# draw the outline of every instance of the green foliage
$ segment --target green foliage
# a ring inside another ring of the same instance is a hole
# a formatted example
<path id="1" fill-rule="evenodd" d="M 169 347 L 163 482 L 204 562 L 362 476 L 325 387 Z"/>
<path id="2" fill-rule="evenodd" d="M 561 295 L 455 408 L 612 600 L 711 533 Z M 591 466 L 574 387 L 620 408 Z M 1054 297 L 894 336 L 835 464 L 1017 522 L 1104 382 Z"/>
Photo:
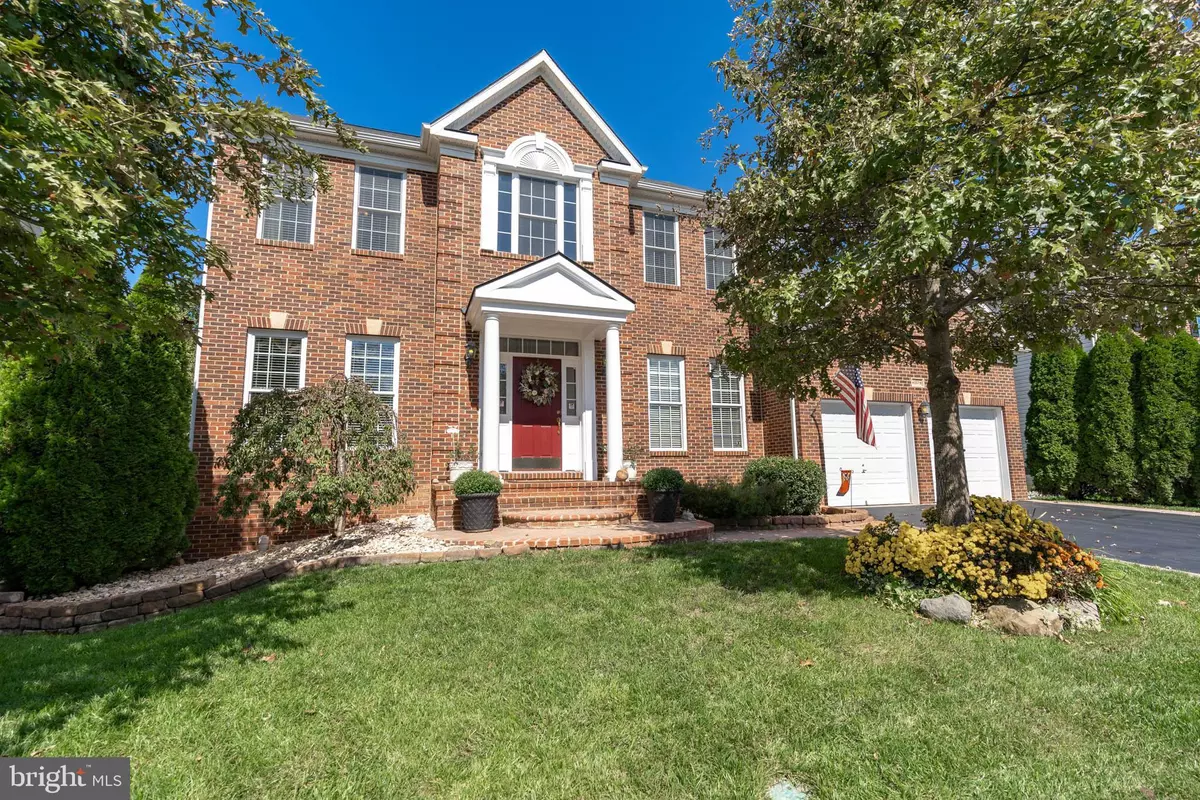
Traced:
<path id="1" fill-rule="evenodd" d="M 464 473 L 457 478 L 454 483 L 455 494 L 460 497 L 468 495 L 481 494 L 499 494 L 502 490 L 502 484 L 501 479 L 487 472 L 476 470 L 472 470 Z"/>
<path id="2" fill-rule="evenodd" d="M 42 365 L 30 359 L 5 364 L 0 379 L 0 570 L 7 581 L 34 594 L 57 593 L 114 579 L 131 570 L 159 568 L 188 548 L 184 530 L 196 505 L 195 460 L 187 445 L 191 403 L 191 343 L 147 333 L 127 333 L 108 343 L 92 347 L 74 345 L 59 362 Z"/>
<path id="3" fill-rule="evenodd" d="M 746 520 L 772 516 L 776 514 L 776 509 L 786 503 L 787 495 L 785 487 L 777 483 L 757 484 L 740 483 L 735 485 L 726 481 L 717 481 L 702 484 L 691 482 L 685 483 L 681 499 L 681 507 L 690 511 L 698 517 L 709 520 Z"/>
<path id="4" fill-rule="evenodd" d="M 135 320 L 143 331 L 181 334 L 173 308 L 197 306 L 201 269 L 226 269 L 228 257 L 191 227 L 185 215 L 201 201 L 213 201 L 218 173 L 256 207 L 274 187 L 294 196 L 313 169 L 319 186 L 329 186 L 320 159 L 293 140 L 289 116 L 259 99 L 262 94 L 296 98 L 316 123 L 330 126 L 347 146 L 357 146 L 352 135 L 317 94 L 317 74 L 288 38 L 275 29 L 250 0 L 190 4 L 182 0 L 71 3 L 12 0 L 0 6 L 0 222 L 0 353 L 46 356 L 81 338 L 115 338 Z M 153 279 L 161 304 L 126 304 L 128 274 L 139 272 Z M 219 37 L 218 29 L 247 34 L 264 52 Z M 262 180 L 263 157 L 285 168 L 267 184 Z"/>
<path id="5" fill-rule="evenodd" d="M 1075 485 L 1078 462 L 1078 424 L 1075 405 L 1075 384 L 1079 365 L 1083 357 L 1082 347 L 1070 346 L 1053 351 L 1033 354 L 1030 367 L 1030 405 L 1026 421 L 1027 468 L 1036 490 L 1042 493 L 1064 495 L 1072 491 Z"/>
<path id="6" fill-rule="evenodd" d="M 785 488 L 784 502 L 773 509 L 772 513 L 779 515 L 801 515 L 817 513 L 826 491 L 825 475 L 822 466 L 811 461 L 772 456 L 755 459 L 748 464 L 743 473 L 743 482 L 751 485 L 777 484 Z"/>
<path id="7" fill-rule="evenodd" d="M 1105 623 L 1126 623 L 1134 621 L 1140 613 L 1140 608 L 1129 586 L 1130 571 L 1125 565 L 1114 561 L 1106 561 L 1101 565 L 1102 584 L 1088 591 L 1080 592 L 1083 596 L 1096 602 Z"/>
<path id="8" fill-rule="evenodd" d="M 1194 336 L 1185 332 L 1179 332 L 1172 340 L 1172 347 L 1175 353 L 1177 386 L 1183 414 L 1191 419 L 1191 431 L 1193 446 L 1187 477 L 1178 488 L 1178 495 L 1187 499 L 1194 503 L 1200 502 L 1200 344 Z"/>
<path id="9" fill-rule="evenodd" d="M 392 412 L 362 380 L 337 378 L 290 393 L 279 390 L 256 397 L 235 417 L 229 449 L 219 464 L 229 471 L 218 491 L 222 516 L 243 517 L 256 505 L 266 519 L 281 527 L 332 526 L 336 535 L 342 532 L 347 516 L 368 516 L 374 507 L 396 504 L 415 489 L 412 454 L 405 444 L 392 444 L 396 421 Z"/>
<path id="10" fill-rule="evenodd" d="M 1129 332 L 1101 335 L 1082 363 L 1079 370 L 1077 407 L 1079 426 L 1078 491 L 1085 496 L 1092 495 L 1118 500 L 1135 499 L 1137 493 L 1134 430 L 1134 407 L 1131 391 L 1133 375 L 1133 356 L 1138 342 Z"/>
<path id="11" fill-rule="evenodd" d="M 684 480 L 682 475 L 679 471 L 672 468 L 659 467 L 649 470 L 643 477 L 641 482 L 643 489 L 649 492 L 670 492 L 681 491 L 684 486 Z"/>
<path id="12" fill-rule="evenodd" d="M 1194 412 L 1190 403 L 1186 402 L 1181 384 L 1175 346 L 1171 340 L 1161 336 L 1150 336 L 1136 352 L 1132 390 L 1135 412 L 1135 445 L 1140 495 L 1153 503 L 1170 504 L 1176 499 L 1176 489 L 1186 485 L 1190 470 L 1194 445 Z"/>
<path id="13" fill-rule="evenodd" d="M 959 386 L 955 371 L 1011 362 L 1020 347 L 1041 351 L 1065 345 L 1083 331 L 1115 330 L 1122 325 L 1173 333 L 1195 314 L 1200 265 L 1192 247 L 1200 183 L 1200 48 L 1194 47 L 1194 2 L 1127 0 L 898 0 L 886 3 L 814 3 L 803 0 L 735 0 L 731 48 L 716 66 L 733 103 L 718 110 L 710 141 L 727 140 L 720 166 L 736 175 L 728 194 L 713 193 L 709 218 L 738 252 L 738 270 L 717 292 L 733 333 L 722 356 L 733 370 L 754 374 L 758 384 L 793 396 L 832 391 L 828 371 L 837 362 L 876 365 L 897 359 L 927 367 L 932 396 L 937 474 L 966 495 L 961 448 L 944 446 Z M 1134 488 L 1132 466 L 1125 462 L 1103 487 L 1125 496 Z M 944 494 L 939 501 L 960 509 L 967 498 Z"/>

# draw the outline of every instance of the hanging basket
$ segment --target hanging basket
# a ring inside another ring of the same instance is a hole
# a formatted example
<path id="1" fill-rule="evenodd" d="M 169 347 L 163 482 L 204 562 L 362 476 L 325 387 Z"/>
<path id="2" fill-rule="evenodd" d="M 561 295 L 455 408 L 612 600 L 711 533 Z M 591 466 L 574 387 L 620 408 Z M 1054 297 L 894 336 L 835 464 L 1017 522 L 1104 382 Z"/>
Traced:
<path id="1" fill-rule="evenodd" d="M 519 389 L 522 397 L 537 406 L 548 406 L 558 394 L 559 388 L 558 374 L 553 365 L 537 361 L 530 364 L 523 370 L 519 385 Z"/>

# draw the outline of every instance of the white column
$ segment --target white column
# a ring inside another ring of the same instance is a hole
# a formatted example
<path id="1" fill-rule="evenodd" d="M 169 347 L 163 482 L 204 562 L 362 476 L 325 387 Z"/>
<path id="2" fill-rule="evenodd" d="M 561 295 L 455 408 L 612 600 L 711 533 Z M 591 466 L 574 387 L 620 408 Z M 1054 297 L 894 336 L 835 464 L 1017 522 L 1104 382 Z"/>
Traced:
<path id="1" fill-rule="evenodd" d="M 589 332 L 581 342 L 581 395 L 582 399 L 580 424 L 582 435 L 582 455 L 584 480 L 597 480 L 596 449 L 595 445 L 596 437 L 596 415 L 595 344 L 592 333 Z"/>
<path id="2" fill-rule="evenodd" d="M 485 317 L 482 335 L 481 385 L 482 389 L 480 444 L 480 468 L 487 472 L 498 471 L 499 465 L 499 370 L 500 358 L 499 335 L 499 317 L 494 314 L 489 314 Z"/>
<path id="3" fill-rule="evenodd" d="M 623 446 L 621 380 L 621 362 L 619 326 L 611 324 L 606 333 L 606 413 L 608 480 L 615 480 L 617 470 L 623 467 Z"/>

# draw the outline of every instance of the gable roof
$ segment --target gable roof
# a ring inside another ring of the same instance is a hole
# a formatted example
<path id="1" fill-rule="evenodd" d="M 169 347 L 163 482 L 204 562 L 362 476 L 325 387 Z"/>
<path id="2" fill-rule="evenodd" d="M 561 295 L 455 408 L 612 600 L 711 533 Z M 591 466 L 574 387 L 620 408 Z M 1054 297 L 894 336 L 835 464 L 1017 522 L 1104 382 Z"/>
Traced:
<path id="1" fill-rule="evenodd" d="M 644 172 L 644 167 L 597 112 L 546 51 L 542 50 L 528 60 L 429 124 L 428 131 L 436 137 L 461 138 L 465 127 L 539 77 L 543 79 L 559 98 L 575 115 L 613 161 Z"/>

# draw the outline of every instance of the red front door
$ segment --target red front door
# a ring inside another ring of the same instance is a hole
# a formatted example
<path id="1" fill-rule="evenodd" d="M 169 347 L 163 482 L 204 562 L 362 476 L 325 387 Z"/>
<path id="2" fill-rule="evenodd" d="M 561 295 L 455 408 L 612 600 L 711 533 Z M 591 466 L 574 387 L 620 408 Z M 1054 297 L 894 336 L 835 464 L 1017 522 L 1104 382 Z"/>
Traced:
<path id="1" fill-rule="evenodd" d="M 562 373 L 560 360 L 551 358 L 532 358 L 514 357 L 512 375 L 513 382 L 512 447 L 512 470 L 560 470 L 562 461 L 561 411 L 562 407 Z M 523 397 L 519 388 L 522 374 L 528 365 L 539 362 L 553 366 L 558 379 L 559 391 L 547 406 L 539 406 Z"/>

